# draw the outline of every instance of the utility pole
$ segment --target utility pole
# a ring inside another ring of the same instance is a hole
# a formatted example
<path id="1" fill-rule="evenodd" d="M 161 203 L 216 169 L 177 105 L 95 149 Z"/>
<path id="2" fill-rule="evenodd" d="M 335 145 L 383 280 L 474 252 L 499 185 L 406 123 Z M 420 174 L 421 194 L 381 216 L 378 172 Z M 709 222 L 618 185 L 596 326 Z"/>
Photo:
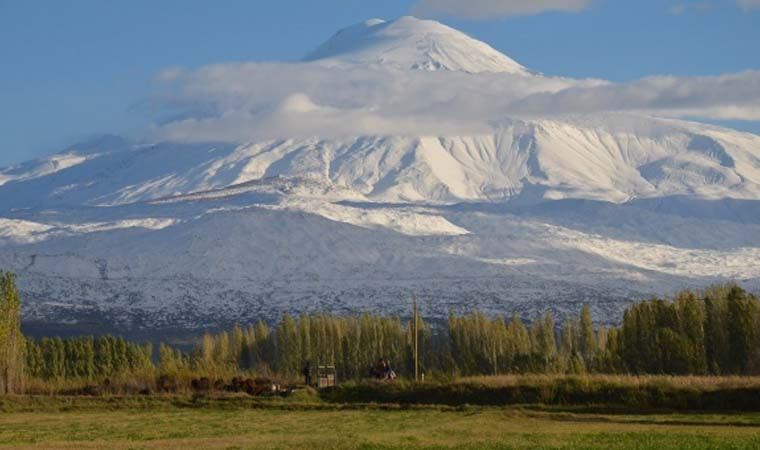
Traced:
<path id="1" fill-rule="evenodd" d="M 417 298 L 415 294 L 413 297 L 413 301 L 414 339 L 414 355 L 415 377 L 415 382 L 419 382 L 419 336 L 418 338 L 419 330 L 419 322 L 418 311 Z"/>

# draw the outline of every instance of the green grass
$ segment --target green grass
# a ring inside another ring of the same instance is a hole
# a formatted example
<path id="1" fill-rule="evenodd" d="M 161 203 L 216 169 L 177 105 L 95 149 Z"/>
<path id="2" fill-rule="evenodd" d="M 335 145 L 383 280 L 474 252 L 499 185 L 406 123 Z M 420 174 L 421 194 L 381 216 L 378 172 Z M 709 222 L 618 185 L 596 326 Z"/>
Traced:
<path id="1" fill-rule="evenodd" d="M 198 398 L 182 396 L 118 397 L 24 397 L 0 398 L 0 448 L 65 449 L 264 449 L 287 448 L 327 449 L 454 448 L 487 449 L 654 449 L 760 449 L 760 414 L 655 414 L 651 415 L 593 414 L 575 410 L 562 411 L 540 406 L 503 408 L 462 406 L 336 405 L 324 403 L 312 396 L 304 395 L 299 398 L 282 400 L 260 400 L 237 396 Z"/>
<path id="2" fill-rule="evenodd" d="M 370 402 L 418 405 L 435 404 L 454 406 L 466 405 L 497 406 L 529 404 L 554 405 L 560 407 L 583 407 L 609 411 L 644 412 L 671 411 L 752 412 L 760 411 L 760 379 L 756 377 L 682 377 L 654 376 L 645 377 L 590 375 L 576 376 L 551 376 L 531 375 L 525 376 L 483 377 L 419 384 L 401 381 L 390 384 L 376 383 L 345 383 L 334 389 L 321 393 L 325 401 L 336 403 L 366 403 Z"/>

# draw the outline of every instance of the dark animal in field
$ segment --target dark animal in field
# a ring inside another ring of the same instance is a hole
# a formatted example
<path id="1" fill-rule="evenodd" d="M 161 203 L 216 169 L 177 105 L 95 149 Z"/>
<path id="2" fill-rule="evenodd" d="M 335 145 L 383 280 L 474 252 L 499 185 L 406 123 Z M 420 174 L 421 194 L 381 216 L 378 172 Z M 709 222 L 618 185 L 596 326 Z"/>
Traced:
<path id="1" fill-rule="evenodd" d="M 200 392 L 217 391 L 236 392 L 234 393 L 244 392 L 252 396 L 267 395 L 277 394 L 281 392 L 280 386 L 267 378 L 256 378 L 256 379 L 237 377 L 232 378 L 229 383 L 220 379 L 213 381 L 206 377 L 191 379 L 191 387 L 193 391 Z M 172 379 L 161 377 L 157 383 L 159 390 L 165 386 L 172 386 Z"/>
<path id="2" fill-rule="evenodd" d="M 156 382 L 156 388 L 158 392 L 176 392 L 178 389 L 178 382 L 176 378 L 172 376 L 166 375 L 161 375 Z"/>
<path id="3" fill-rule="evenodd" d="M 229 385 L 224 389 L 230 392 L 245 392 L 251 394 L 256 391 L 256 385 L 253 379 L 244 379 L 241 377 L 234 377 Z"/>
<path id="4" fill-rule="evenodd" d="M 210 379 L 206 377 L 191 380 L 191 388 L 195 391 L 207 391 L 211 390 L 212 384 Z"/>

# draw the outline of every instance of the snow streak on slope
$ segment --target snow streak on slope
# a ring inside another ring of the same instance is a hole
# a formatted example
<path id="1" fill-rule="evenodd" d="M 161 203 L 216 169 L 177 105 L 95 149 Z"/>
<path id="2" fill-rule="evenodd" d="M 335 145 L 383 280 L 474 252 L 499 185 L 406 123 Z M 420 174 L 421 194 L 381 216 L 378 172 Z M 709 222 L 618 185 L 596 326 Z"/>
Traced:
<path id="1" fill-rule="evenodd" d="M 83 145 L 46 157 L 8 168 L 0 168 L 0 186 L 12 181 L 23 181 L 48 176 L 83 163 L 93 156 L 93 152 L 111 152 L 123 150 L 128 145 L 126 140 L 115 136 L 107 136 L 94 139 Z"/>
<path id="2" fill-rule="evenodd" d="M 6 219 L 0 218 L 0 244 L 24 244 L 40 242 L 59 237 L 111 231 L 130 228 L 141 228 L 151 230 L 159 230 L 173 225 L 176 221 L 172 219 L 161 219 L 149 218 L 117 220 L 110 222 L 69 224 L 55 223 L 57 222 L 39 223 L 22 220 Z"/>
<path id="3" fill-rule="evenodd" d="M 0 186 L 12 181 L 22 181 L 42 177 L 63 170 L 81 163 L 85 161 L 86 157 L 75 154 L 57 154 L 50 157 L 39 160 L 25 165 L 13 167 L 6 169 L 0 170 Z"/>

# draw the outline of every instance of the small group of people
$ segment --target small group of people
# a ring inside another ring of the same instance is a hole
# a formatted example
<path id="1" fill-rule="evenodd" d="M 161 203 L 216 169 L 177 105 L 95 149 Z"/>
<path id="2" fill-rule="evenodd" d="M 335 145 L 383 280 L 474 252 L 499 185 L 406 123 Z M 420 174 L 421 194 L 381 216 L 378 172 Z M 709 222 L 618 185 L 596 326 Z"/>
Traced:
<path id="1" fill-rule="evenodd" d="M 395 372 L 392 368 L 389 362 L 382 358 L 380 358 L 370 369 L 370 376 L 376 379 L 381 380 L 394 380 L 397 376 Z"/>

